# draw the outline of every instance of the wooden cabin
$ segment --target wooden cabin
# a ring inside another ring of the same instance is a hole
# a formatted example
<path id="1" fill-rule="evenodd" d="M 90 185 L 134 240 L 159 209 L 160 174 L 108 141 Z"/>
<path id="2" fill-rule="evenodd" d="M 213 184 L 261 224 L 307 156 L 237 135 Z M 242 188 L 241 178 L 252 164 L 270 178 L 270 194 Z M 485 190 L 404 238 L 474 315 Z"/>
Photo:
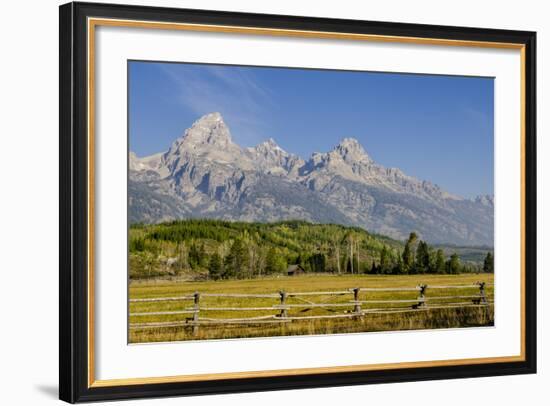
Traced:
<path id="1" fill-rule="evenodd" d="M 299 275 L 304 273 L 306 271 L 298 264 L 294 264 L 296 265 L 289 265 L 287 269 L 287 275 L 290 276 L 294 276 Z"/>

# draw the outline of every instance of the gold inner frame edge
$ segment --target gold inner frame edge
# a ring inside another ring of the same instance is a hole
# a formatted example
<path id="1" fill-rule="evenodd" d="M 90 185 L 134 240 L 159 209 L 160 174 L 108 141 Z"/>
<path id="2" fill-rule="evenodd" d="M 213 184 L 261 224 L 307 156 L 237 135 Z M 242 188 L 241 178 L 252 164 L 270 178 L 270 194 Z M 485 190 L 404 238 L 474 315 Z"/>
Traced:
<path id="1" fill-rule="evenodd" d="M 514 43 L 444 39 L 381 35 L 283 29 L 219 25 L 176 23 L 100 18 L 88 18 L 87 27 L 88 60 L 87 65 L 88 97 L 88 279 L 88 388 L 94 388 L 132 385 L 208 381 L 223 379 L 240 379 L 260 377 L 273 377 L 385 370 L 404 368 L 418 368 L 513 362 L 521 362 L 526 360 L 525 335 L 525 171 L 525 147 L 526 125 L 525 69 L 526 57 L 524 44 Z M 95 298 L 94 261 L 94 230 L 95 150 L 95 32 L 96 26 L 122 27 L 226 33 L 307 38 L 351 40 L 444 46 L 454 46 L 505 49 L 520 50 L 520 80 L 521 92 L 520 110 L 521 218 L 521 237 L 520 302 L 521 346 L 520 355 L 512 356 L 472 358 L 464 359 L 423 361 L 375 364 L 255 371 L 231 372 L 153 377 L 95 380 L 94 302 Z"/>

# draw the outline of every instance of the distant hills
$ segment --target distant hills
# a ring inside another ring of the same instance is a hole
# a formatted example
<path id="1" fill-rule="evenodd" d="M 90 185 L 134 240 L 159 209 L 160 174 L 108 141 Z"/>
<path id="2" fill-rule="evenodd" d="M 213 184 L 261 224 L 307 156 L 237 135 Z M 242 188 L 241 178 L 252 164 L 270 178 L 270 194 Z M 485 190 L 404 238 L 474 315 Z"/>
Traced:
<path id="1" fill-rule="evenodd" d="M 130 151 L 129 168 L 129 217 L 131 223 L 156 223 L 169 220 L 191 218 L 210 218 L 241 221 L 270 222 L 285 220 L 304 220 L 316 223 L 330 223 L 356 226 L 400 240 L 405 240 L 410 232 L 414 231 L 423 239 L 430 242 L 463 245 L 493 245 L 493 223 L 494 203 L 492 195 L 469 199 L 447 193 L 436 185 L 407 175 L 397 168 L 387 168 L 374 162 L 356 139 L 346 137 L 328 153 L 315 153 L 307 160 L 283 150 L 272 138 L 252 148 L 242 148 L 232 141 L 230 132 L 219 113 L 211 113 L 200 118 L 176 140 L 166 152 L 140 158 Z"/>

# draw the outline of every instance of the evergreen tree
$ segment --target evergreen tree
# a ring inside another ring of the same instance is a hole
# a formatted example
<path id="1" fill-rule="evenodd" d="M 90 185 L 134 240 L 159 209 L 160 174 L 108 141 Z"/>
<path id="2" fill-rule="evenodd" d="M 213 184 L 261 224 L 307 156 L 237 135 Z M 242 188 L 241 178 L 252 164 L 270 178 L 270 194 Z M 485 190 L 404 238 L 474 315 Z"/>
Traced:
<path id="1" fill-rule="evenodd" d="M 380 273 L 385 274 L 390 273 L 391 270 L 390 263 L 389 253 L 385 245 L 382 248 L 380 255 Z"/>
<path id="2" fill-rule="evenodd" d="M 225 271 L 224 276 L 228 277 L 241 278 L 245 277 L 248 270 L 249 260 L 248 251 L 242 239 L 240 238 L 236 238 L 233 243 L 225 260 Z"/>
<path id="3" fill-rule="evenodd" d="M 209 259 L 207 254 L 204 242 L 201 245 L 199 250 L 198 251 L 198 264 L 202 267 L 207 267 L 209 263 Z"/>
<path id="4" fill-rule="evenodd" d="M 402 256 L 405 273 L 415 273 L 414 266 L 415 261 L 413 248 L 418 236 L 415 234 L 417 233 L 411 232 L 407 241 L 404 248 Z"/>
<path id="5" fill-rule="evenodd" d="M 442 249 L 438 249 L 436 253 L 435 266 L 435 272 L 439 274 L 441 274 L 445 273 L 445 258 L 444 253 Z"/>
<path id="6" fill-rule="evenodd" d="M 447 273 L 452 274 L 456 274 L 460 273 L 460 271 L 461 267 L 459 258 L 457 254 L 453 253 L 450 258 L 446 263 Z"/>
<path id="7" fill-rule="evenodd" d="M 312 272 L 324 272 L 326 269 L 326 257 L 324 254 L 320 253 L 315 253 L 309 257 L 307 261 Z"/>
<path id="8" fill-rule="evenodd" d="M 489 273 L 493 273 L 494 271 L 494 258 L 492 253 L 490 252 L 488 252 L 484 260 L 483 271 L 484 272 Z"/>
<path id="9" fill-rule="evenodd" d="M 190 246 L 188 256 L 189 264 L 193 270 L 200 266 L 200 254 L 198 249 L 195 243 L 193 241 Z"/>
<path id="10" fill-rule="evenodd" d="M 223 273 L 223 265 L 221 256 L 216 252 L 210 257 L 210 259 L 208 267 L 209 271 L 209 275 L 211 278 L 216 280 L 221 278 Z"/>
<path id="11" fill-rule="evenodd" d="M 416 251 L 416 265 L 415 265 L 417 272 L 421 274 L 426 273 L 430 271 L 430 264 L 429 249 L 427 243 L 421 240 L 418 244 Z"/>
<path id="12" fill-rule="evenodd" d="M 402 259 L 398 254 L 397 259 L 397 260 L 393 268 L 393 272 L 391 273 L 398 275 L 402 274 L 405 272 Z"/>
<path id="13" fill-rule="evenodd" d="M 376 265 L 374 260 L 373 259 L 371 268 L 370 270 L 370 274 L 376 274 L 378 273 Z"/>
<path id="14" fill-rule="evenodd" d="M 432 273 L 437 273 L 436 266 L 436 251 L 429 246 L 428 247 L 428 254 L 429 260 L 428 272 L 434 274 Z"/>
<path id="15" fill-rule="evenodd" d="M 140 252 L 145 251 L 146 248 L 145 243 L 145 239 L 140 237 L 132 239 L 130 239 L 129 248 L 130 253 L 136 252 Z"/>
<path id="16" fill-rule="evenodd" d="M 404 268 L 405 273 L 408 273 L 413 264 L 413 255 L 411 249 L 410 244 L 406 243 L 402 254 L 403 270 Z"/>

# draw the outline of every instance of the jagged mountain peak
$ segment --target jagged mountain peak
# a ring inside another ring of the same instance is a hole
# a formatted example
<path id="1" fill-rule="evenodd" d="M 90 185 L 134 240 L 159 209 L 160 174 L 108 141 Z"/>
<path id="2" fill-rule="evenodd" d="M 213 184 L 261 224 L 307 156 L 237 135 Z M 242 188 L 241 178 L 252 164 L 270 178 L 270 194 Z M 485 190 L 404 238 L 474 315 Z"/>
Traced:
<path id="1" fill-rule="evenodd" d="M 354 138 L 343 138 L 329 153 L 314 152 L 302 171 L 303 174 L 308 174 L 318 170 L 326 171 L 337 174 L 352 179 L 358 179 L 364 176 L 370 169 L 370 167 L 374 165 L 374 161 L 370 158 L 358 140 Z"/>
<path id="2" fill-rule="evenodd" d="M 285 155 L 289 155 L 288 153 L 279 146 L 273 138 L 269 138 L 268 140 L 264 141 L 253 148 L 256 151 L 262 153 L 273 153 Z"/>
<path id="3" fill-rule="evenodd" d="M 174 173 L 180 170 L 182 166 L 189 162 L 200 158 L 204 163 L 219 164 L 237 166 L 241 166 L 247 169 L 251 167 L 251 163 L 245 156 L 244 152 L 237 144 L 233 142 L 229 128 L 225 123 L 220 113 L 215 112 L 204 115 L 194 122 L 191 127 L 186 130 L 181 137 L 175 140 L 168 150 L 163 155 L 162 161 L 170 173 Z"/>
<path id="4" fill-rule="evenodd" d="M 285 152 L 272 137 L 253 147 L 242 148 L 232 141 L 230 132 L 220 113 L 211 113 L 201 117 L 176 140 L 167 152 L 141 158 L 129 153 L 130 179 L 133 188 L 129 199 L 133 221 L 157 222 L 167 218 L 206 217 L 254 221 L 272 221 L 286 219 L 300 219 L 356 225 L 403 240 L 413 230 L 429 241 L 463 244 L 492 244 L 493 226 L 493 197 L 489 196 L 467 199 L 450 195 L 434 184 L 409 176 L 397 168 L 387 168 L 373 161 L 356 138 L 343 138 L 331 151 L 314 153 L 307 162 L 291 152 Z"/>
<path id="5" fill-rule="evenodd" d="M 339 144 L 335 146 L 331 153 L 340 155 L 345 161 L 364 162 L 373 162 L 363 147 L 357 139 L 348 137 L 341 140 Z"/>
<path id="6" fill-rule="evenodd" d="M 212 112 L 202 116 L 193 123 L 193 127 L 195 125 L 215 125 L 215 124 L 220 122 L 224 122 L 222 115 L 218 112 Z"/>
<path id="7" fill-rule="evenodd" d="M 223 146 L 232 143 L 231 134 L 220 113 L 214 112 L 203 116 L 192 124 L 194 125 L 186 131 L 180 141 L 189 144 L 197 145 L 202 144 L 215 145 L 217 144 Z"/>
<path id="8" fill-rule="evenodd" d="M 255 146 L 247 148 L 245 150 L 246 155 L 253 161 L 256 168 L 267 173 L 283 175 L 287 175 L 290 177 L 294 177 L 297 173 L 300 167 L 304 165 L 304 161 L 296 155 L 289 153 L 280 147 L 272 137 Z"/>
<path id="9" fill-rule="evenodd" d="M 492 207 L 494 206 L 494 195 L 489 195 L 485 194 L 487 195 L 479 195 L 474 198 L 474 202 L 481 204 L 485 206 Z"/>
<path id="10" fill-rule="evenodd" d="M 336 147 L 337 148 L 361 148 L 362 150 L 362 147 L 358 140 L 352 137 L 344 137 L 339 143 Z"/>
<path id="11" fill-rule="evenodd" d="M 276 141 L 272 138 L 270 137 L 269 139 L 265 141 L 258 145 L 264 145 L 273 148 L 280 148 Z"/>
<path id="12" fill-rule="evenodd" d="M 217 159 L 232 161 L 238 158 L 242 153 L 241 148 L 233 142 L 229 128 L 225 123 L 220 113 L 215 112 L 204 115 L 194 122 L 191 127 L 186 130 L 180 138 L 176 139 L 164 156 L 166 162 L 177 160 L 181 156 L 190 154 L 197 155 L 210 155 L 214 154 Z"/>

